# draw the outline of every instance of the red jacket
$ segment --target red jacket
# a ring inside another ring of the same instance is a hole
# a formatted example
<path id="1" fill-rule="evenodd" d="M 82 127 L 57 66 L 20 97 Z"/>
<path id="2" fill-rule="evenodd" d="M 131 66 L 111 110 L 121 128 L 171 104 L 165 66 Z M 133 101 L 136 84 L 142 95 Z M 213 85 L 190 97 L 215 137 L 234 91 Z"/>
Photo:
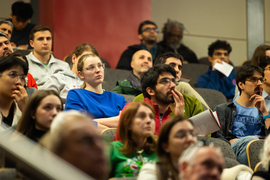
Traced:
<path id="1" fill-rule="evenodd" d="M 34 87 L 34 88 L 38 89 L 37 86 L 36 82 L 33 77 L 30 73 L 27 73 L 27 76 L 28 80 L 26 86 L 30 87 Z"/>

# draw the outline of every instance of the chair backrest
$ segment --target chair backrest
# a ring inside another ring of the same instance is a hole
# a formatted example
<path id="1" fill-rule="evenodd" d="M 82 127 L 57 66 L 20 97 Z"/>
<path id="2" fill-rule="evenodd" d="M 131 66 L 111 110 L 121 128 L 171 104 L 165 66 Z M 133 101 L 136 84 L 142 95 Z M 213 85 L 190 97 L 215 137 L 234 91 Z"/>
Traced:
<path id="1" fill-rule="evenodd" d="M 131 72 L 132 71 L 126 70 L 116 69 L 112 69 L 108 68 L 107 70 L 105 67 L 105 75 L 103 85 L 103 89 L 105 89 L 107 91 L 112 91 L 113 88 L 117 86 L 116 85 L 117 81 L 121 81 L 127 79 Z"/>
<path id="2" fill-rule="evenodd" d="M 124 94 L 122 94 L 124 97 L 127 103 L 132 102 L 133 102 L 133 100 L 136 96 Z"/>
<path id="3" fill-rule="evenodd" d="M 113 141 L 114 141 L 114 137 L 117 129 L 115 128 L 110 128 L 103 130 L 101 133 L 102 138 L 105 142 L 109 143 Z"/>
<path id="4" fill-rule="evenodd" d="M 257 140 L 253 140 L 249 142 L 246 148 L 247 155 L 249 167 L 253 170 L 254 170 L 254 169 L 256 165 L 256 164 L 260 162 L 260 156 L 259 158 L 260 154 L 262 148 L 263 149 L 264 140 L 259 140 L 259 139 Z"/>
<path id="5" fill-rule="evenodd" d="M 262 165 L 262 161 L 258 162 L 260 163 L 257 163 L 254 169 L 254 172 L 259 171 L 267 171 Z"/>
<path id="6" fill-rule="evenodd" d="M 16 169 L 14 168 L 1 168 L 0 171 L 0 179 L 7 180 L 14 180 L 16 177 Z"/>
<path id="7" fill-rule="evenodd" d="M 197 81 L 199 77 L 200 76 L 204 74 L 208 71 L 209 66 L 208 66 L 204 64 L 193 63 L 189 63 L 187 64 L 183 64 L 183 68 L 182 72 L 183 76 L 190 78 L 192 79 L 189 82 L 189 84 L 193 87 L 197 87 Z"/>
<path id="8" fill-rule="evenodd" d="M 209 142 L 213 142 L 214 146 L 219 147 L 222 152 L 224 157 L 226 157 L 236 160 L 236 158 L 233 150 L 230 145 L 226 142 L 222 140 L 221 139 L 208 137 L 198 136 L 198 140 L 206 142 L 206 141 Z"/>
<path id="9" fill-rule="evenodd" d="M 227 102 L 227 100 L 223 93 L 222 93 L 219 91 L 213 89 L 201 88 L 194 88 L 203 98 L 211 109 L 214 109 L 217 105 L 222 104 Z"/>
<path id="10" fill-rule="evenodd" d="M 230 168 L 240 164 L 237 160 L 227 157 L 224 157 L 225 163 L 224 169 L 225 168 Z"/>

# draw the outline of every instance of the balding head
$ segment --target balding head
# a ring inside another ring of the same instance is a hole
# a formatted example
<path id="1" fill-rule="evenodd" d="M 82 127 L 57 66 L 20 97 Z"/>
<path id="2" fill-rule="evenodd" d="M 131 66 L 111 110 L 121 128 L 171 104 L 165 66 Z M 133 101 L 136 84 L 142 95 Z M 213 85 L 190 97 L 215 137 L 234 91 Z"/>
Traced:
<path id="1" fill-rule="evenodd" d="M 107 169 L 105 158 L 104 150 L 104 146 L 100 135 L 98 134 L 97 129 L 91 119 L 84 115 L 76 111 L 70 111 L 66 112 L 62 112 L 57 115 L 52 124 L 50 132 L 41 140 L 41 144 L 68 162 L 86 173 L 96 179 L 102 179 L 106 173 Z"/>
<path id="2" fill-rule="evenodd" d="M 179 160 L 179 171 L 181 178 L 181 180 L 199 180 L 203 179 L 205 180 L 209 179 L 214 180 L 219 180 L 221 179 L 221 175 L 224 167 L 224 159 L 220 149 L 216 148 L 217 147 L 204 146 L 200 147 L 196 146 L 192 146 L 184 151 Z"/>
<path id="3" fill-rule="evenodd" d="M 151 53 L 145 50 L 140 50 L 133 54 L 131 65 L 132 69 L 133 67 L 133 74 L 140 78 L 142 73 L 147 72 L 149 68 L 153 66 L 153 62 Z"/>

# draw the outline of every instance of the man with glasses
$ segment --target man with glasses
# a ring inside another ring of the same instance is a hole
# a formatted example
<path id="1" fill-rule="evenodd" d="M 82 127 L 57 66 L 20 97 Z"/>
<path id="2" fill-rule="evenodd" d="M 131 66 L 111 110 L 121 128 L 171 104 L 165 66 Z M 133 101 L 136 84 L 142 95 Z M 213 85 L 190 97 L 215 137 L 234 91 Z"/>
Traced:
<path id="1" fill-rule="evenodd" d="M 159 132 L 162 125 L 166 120 L 170 118 L 170 113 L 172 112 L 176 115 L 181 115 L 186 117 L 190 117 L 190 112 L 194 112 L 194 115 L 203 111 L 204 110 L 202 106 L 199 102 L 186 101 L 187 95 L 182 94 L 174 88 L 177 86 L 176 72 L 172 66 L 164 64 L 159 64 L 151 68 L 145 73 L 143 75 L 141 81 L 142 90 L 144 98 L 143 101 L 150 103 L 154 106 L 155 112 L 155 120 L 156 124 L 155 131 L 156 136 Z M 171 103 L 171 107 L 169 106 Z"/>
<path id="2" fill-rule="evenodd" d="M 142 22 L 139 26 L 138 31 L 138 38 L 140 39 L 141 43 L 141 44 L 129 46 L 128 49 L 123 52 L 116 68 L 121 69 L 132 70 L 132 68 L 130 64 L 132 59 L 133 54 L 139 50 L 146 50 L 150 52 L 152 56 L 153 62 L 159 54 L 163 53 L 163 48 L 157 44 L 158 36 L 158 30 L 157 26 L 154 22 L 147 20 Z"/>
<path id="3" fill-rule="evenodd" d="M 227 77 L 215 69 L 214 66 L 217 62 L 218 63 L 222 64 L 222 62 L 230 63 L 229 60 L 229 55 L 232 50 L 232 49 L 229 43 L 225 41 L 218 40 L 214 42 L 208 47 L 208 58 L 212 65 L 209 68 L 208 72 L 205 74 L 199 77 L 198 80 L 197 84 L 199 88 L 204 88 L 213 89 L 217 90 L 221 92 L 225 95 L 227 99 L 231 99 L 234 97 L 235 91 L 235 76 L 236 72 L 233 70 L 229 76 L 230 77 Z"/>
<path id="4" fill-rule="evenodd" d="M 267 136 L 270 131 L 269 127 L 270 125 L 270 116 L 266 106 L 264 98 L 262 96 L 262 85 L 264 82 L 264 74 L 263 70 L 259 67 L 252 65 L 245 65 L 238 70 L 236 74 L 236 82 L 240 93 L 240 97 L 235 101 L 219 105 L 214 109 L 217 113 L 220 120 L 221 126 L 221 130 L 218 131 L 212 134 L 212 137 L 219 138 L 231 144 L 237 158 L 238 162 L 248 165 L 248 163 L 246 151 L 246 147 L 249 142 L 255 139 L 258 139 L 258 136 Z"/>
<path id="5" fill-rule="evenodd" d="M 28 70 L 27 63 L 17 57 L 11 55 L 3 58 L 0 61 L 0 118 L 0 123 L 1 121 L 0 131 L 10 126 L 17 124 L 17 123 L 26 104 L 28 99 L 28 97 L 25 87 L 24 89 L 26 75 Z"/>
<path id="6" fill-rule="evenodd" d="M 37 84 L 38 88 L 41 88 L 50 76 L 55 73 L 67 70 L 70 70 L 68 63 L 67 63 L 55 58 L 51 53 L 52 43 L 52 36 L 50 28 L 41 25 L 37 25 L 31 30 L 30 37 L 30 44 L 33 48 L 33 52 L 32 52 L 25 57 L 27 58 L 29 65 L 29 71 L 33 76 Z"/>

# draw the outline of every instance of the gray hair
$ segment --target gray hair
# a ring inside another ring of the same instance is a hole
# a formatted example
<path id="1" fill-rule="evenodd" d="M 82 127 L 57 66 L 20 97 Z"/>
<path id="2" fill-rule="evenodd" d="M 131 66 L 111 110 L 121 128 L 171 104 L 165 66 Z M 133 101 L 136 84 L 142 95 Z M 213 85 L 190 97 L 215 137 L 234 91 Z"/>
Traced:
<path id="1" fill-rule="evenodd" d="M 266 139 L 264 141 L 263 151 L 260 154 L 260 158 L 262 162 L 263 163 L 261 163 L 263 167 L 267 170 L 269 169 L 269 165 L 270 157 L 269 153 L 270 151 L 270 136 L 268 135 Z"/>
<path id="2" fill-rule="evenodd" d="M 13 30 L 14 27 L 11 21 L 5 20 L 2 21 L 0 21 L 0 25 L 5 24 L 7 24 L 11 26 Z"/>
<path id="3" fill-rule="evenodd" d="M 171 27 L 175 27 L 180 28 L 183 32 L 184 30 L 185 29 L 183 24 L 177 21 L 173 21 L 169 19 L 168 19 L 166 23 L 165 22 L 164 26 L 162 30 L 163 34 L 167 34 Z"/>

